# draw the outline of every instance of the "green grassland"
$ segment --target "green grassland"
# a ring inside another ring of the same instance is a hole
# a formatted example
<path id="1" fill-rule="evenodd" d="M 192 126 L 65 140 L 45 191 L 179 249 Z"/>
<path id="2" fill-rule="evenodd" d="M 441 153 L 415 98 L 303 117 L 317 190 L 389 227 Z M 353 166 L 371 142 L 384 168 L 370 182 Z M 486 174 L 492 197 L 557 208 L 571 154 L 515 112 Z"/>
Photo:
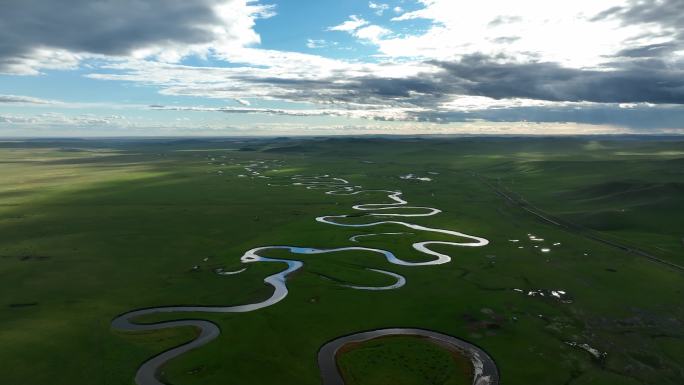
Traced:
<path id="1" fill-rule="evenodd" d="M 407 337 L 389 337 L 370 341 L 359 346 L 355 346 L 340 356 L 339 365 L 348 385 L 364 385 L 389 384 L 404 385 L 425 384 L 468 385 L 472 383 L 472 365 L 464 356 L 456 357 L 440 347 L 421 338 Z"/>
<path id="2" fill-rule="evenodd" d="M 328 248 L 356 245 L 347 239 L 355 234 L 406 231 L 390 224 L 355 230 L 315 222 L 319 215 L 351 214 L 353 204 L 387 202 L 380 192 L 336 197 L 297 186 L 284 186 L 294 174 L 330 174 L 371 189 L 400 189 L 411 205 L 436 207 L 444 211 L 436 216 L 411 218 L 413 223 L 465 232 L 490 239 L 489 246 L 478 248 L 434 246 L 454 258 L 446 265 L 418 267 L 395 266 L 376 255 L 360 252 L 294 256 L 306 266 L 288 279 L 289 295 L 284 301 L 259 311 L 237 314 L 169 314 L 150 317 L 146 321 L 199 318 L 217 322 L 223 334 L 216 340 L 169 363 L 162 376 L 171 384 L 319 385 L 320 381 L 315 355 L 322 344 L 339 336 L 373 328 L 410 327 L 432 329 L 468 340 L 486 350 L 497 362 L 503 384 L 683 384 L 684 376 L 684 270 L 591 238 L 596 237 L 635 249 L 673 265 L 684 266 L 684 141 L 668 138 L 369 138 L 124 140 L 37 140 L 0 143 L 0 358 L 2 384 L 132 384 L 135 371 L 145 359 L 192 338 L 196 331 L 188 328 L 139 333 L 113 331 L 109 323 L 117 315 L 136 308 L 186 304 L 237 305 L 266 299 L 271 291 L 262 278 L 285 268 L 276 264 L 251 264 L 246 272 L 232 276 L 216 275 L 213 268 L 238 269 L 240 255 L 255 246 L 279 245 Z M 424 363 L 447 354 L 433 346 L 416 345 L 414 338 L 371 342 L 339 357 L 346 373 L 362 373 L 357 383 L 383 385 L 384 373 L 397 372 L 397 357 L 416 356 L 404 364 L 425 375 L 415 376 L 415 384 L 446 384 L 459 379 L 429 372 Z M 425 260 L 425 256 L 414 252 L 410 244 L 423 240 L 455 240 L 444 236 L 417 232 L 413 235 L 368 237 L 358 245 L 387 249 L 407 260 Z M 391 278 L 367 271 L 367 267 L 392 271 L 407 277 L 403 288 L 384 292 L 357 291 L 339 286 L 339 282 L 376 286 L 391 284 Z M 242 177 L 244 165 L 255 160 L 280 160 L 283 165 L 264 173 L 271 179 Z M 565 290 L 571 303 L 518 292 L 513 290 Z M 537 212 L 573 225 L 572 230 L 544 221 L 520 205 L 523 200 Z M 431 183 L 398 178 L 411 172 L 423 176 L 434 172 Z M 606 354 L 597 357 L 567 342 L 588 345 Z M 288 252 L 280 250 L 267 256 L 292 258 Z M 544 239 L 542 243 L 529 240 L 528 233 Z M 540 253 L 539 245 L 551 248 L 550 253 Z M 367 366 L 377 350 L 376 365 Z"/>

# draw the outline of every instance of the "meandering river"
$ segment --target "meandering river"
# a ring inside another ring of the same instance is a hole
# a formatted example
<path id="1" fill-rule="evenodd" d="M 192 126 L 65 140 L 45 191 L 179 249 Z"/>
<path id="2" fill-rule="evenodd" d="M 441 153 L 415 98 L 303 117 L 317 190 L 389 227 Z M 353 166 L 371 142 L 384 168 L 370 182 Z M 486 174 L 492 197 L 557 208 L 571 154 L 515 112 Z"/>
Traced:
<path id="1" fill-rule="evenodd" d="M 391 202 L 385 203 L 371 203 L 355 205 L 352 209 L 364 212 L 363 216 L 381 219 L 373 222 L 357 224 L 345 222 L 358 216 L 346 215 L 328 215 L 315 218 L 318 222 L 330 225 L 357 228 L 385 225 L 398 225 L 417 231 L 442 234 L 462 238 L 466 242 L 428 241 L 416 242 L 411 245 L 418 252 L 431 258 L 425 261 L 413 262 L 400 258 L 390 251 L 381 249 L 356 246 L 326 249 L 281 245 L 256 247 L 244 253 L 240 259 L 243 264 L 260 263 L 277 263 L 285 265 L 285 269 L 264 279 L 265 283 L 275 288 L 272 295 L 263 301 L 235 306 L 166 306 L 134 310 L 118 316 L 111 322 L 114 329 L 126 331 L 145 331 L 188 326 L 200 329 L 200 335 L 192 341 L 164 352 L 144 362 L 139 368 L 135 376 L 135 382 L 139 385 L 163 385 L 158 377 L 161 367 L 169 361 L 218 337 L 220 333 L 218 326 L 208 320 L 190 319 L 152 323 L 138 323 L 134 320 L 141 316 L 164 313 L 239 313 L 255 311 L 276 304 L 287 296 L 288 290 L 286 280 L 288 275 L 302 267 L 304 262 L 294 259 L 280 259 L 267 257 L 269 250 L 284 249 L 295 255 L 300 254 L 312 255 L 334 253 L 344 251 L 361 251 L 380 255 L 392 264 L 406 266 L 438 265 L 450 262 L 451 256 L 430 249 L 430 245 L 446 245 L 460 247 L 479 247 L 487 245 L 488 239 L 452 230 L 428 227 L 394 219 L 398 218 L 425 217 L 442 213 L 439 209 L 421 206 L 409 206 L 401 191 L 387 190 L 367 190 L 344 179 L 332 177 L 328 175 L 314 176 L 297 175 L 292 178 L 292 185 L 313 189 L 321 189 L 330 195 L 354 195 L 368 193 L 384 193 Z M 498 374 L 494 362 L 484 351 L 460 339 L 435 332 L 418 329 L 393 328 L 359 333 L 339 338 L 324 345 L 319 352 L 319 365 L 324 385 L 342 385 L 343 381 L 335 366 L 335 354 L 340 347 L 350 342 L 361 341 L 393 334 L 420 335 L 467 355 L 473 364 L 475 374 L 473 385 L 498 385 Z M 377 273 L 393 277 L 396 281 L 392 285 L 376 287 L 372 286 L 346 285 L 342 286 L 358 290 L 393 290 L 404 286 L 406 282 L 404 277 L 393 272 L 377 269 L 368 269 Z M 245 269 L 241 269 L 235 272 L 217 273 L 222 275 L 237 274 Z M 356 243 L 361 236 L 382 235 L 382 233 L 355 236 Z"/>

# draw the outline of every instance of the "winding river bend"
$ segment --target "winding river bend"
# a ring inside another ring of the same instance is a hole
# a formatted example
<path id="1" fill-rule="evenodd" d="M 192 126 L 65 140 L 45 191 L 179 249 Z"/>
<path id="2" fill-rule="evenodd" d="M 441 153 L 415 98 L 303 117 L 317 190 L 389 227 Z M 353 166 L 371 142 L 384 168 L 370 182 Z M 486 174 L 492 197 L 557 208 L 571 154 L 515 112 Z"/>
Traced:
<path id="1" fill-rule="evenodd" d="M 498 384 L 498 370 L 493 360 L 485 351 L 474 345 L 452 336 L 424 329 L 406 328 L 388 328 L 356 333 L 338 338 L 323 345 L 318 354 L 318 364 L 323 385 L 345 385 L 344 380 L 337 365 L 337 354 L 346 345 L 364 342 L 383 337 L 400 335 L 405 336 L 414 336 L 423 337 L 452 351 L 466 356 L 471 362 L 473 366 L 473 385 L 491 385 Z"/>
<path id="2" fill-rule="evenodd" d="M 284 249 L 293 254 L 324 254 L 345 251 L 361 251 L 381 255 L 391 264 L 406 266 L 438 265 L 450 262 L 451 256 L 429 249 L 429 245 L 445 245 L 461 247 L 480 247 L 489 244 L 487 239 L 451 230 L 427 227 L 394 219 L 400 217 L 424 217 L 438 214 L 442 210 L 421 206 L 409 206 L 401 191 L 387 190 L 365 190 L 360 186 L 350 184 L 347 180 L 326 175 L 318 176 L 304 176 L 298 175 L 293 177 L 292 185 L 313 189 L 323 189 L 328 195 L 355 195 L 365 193 L 384 193 L 391 202 L 354 205 L 353 209 L 364 212 L 364 216 L 381 219 L 372 223 L 354 224 L 339 221 L 357 216 L 343 215 L 329 215 L 316 218 L 318 222 L 336 226 L 359 228 L 383 225 L 399 225 L 416 231 L 439 233 L 465 239 L 465 242 L 427 241 L 412 243 L 415 250 L 432 258 L 426 261 L 412 262 L 400 258 L 388 250 L 356 246 L 326 249 L 292 246 L 266 246 L 254 248 L 244 253 L 240 259 L 242 263 L 281 263 L 287 268 L 265 278 L 264 282 L 274 288 L 272 295 L 264 301 L 234 306 L 166 306 L 134 310 L 117 316 L 112 322 L 112 328 L 124 331 L 146 331 L 188 326 L 200 329 L 200 335 L 192 341 L 164 352 L 144 362 L 139 368 L 135 376 L 135 382 L 139 385 L 164 385 L 157 377 L 162 366 L 174 358 L 206 344 L 220 335 L 220 328 L 210 321 L 198 319 L 186 319 L 145 324 L 134 322 L 136 318 L 150 314 L 199 312 L 214 313 L 241 313 L 254 311 L 276 304 L 288 295 L 286 280 L 288 275 L 302 267 L 304 262 L 293 259 L 279 259 L 266 257 L 269 250 Z M 385 335 L 407 334 L 423 336 L 465 354 L 470 358 L 475 370 L 474 385 L 498 385 L 498 373 L 493 360 L 482 350 L 460 339 L 435 332 L 418 329 L 395 328 L 360 333 L 336 339 L 323 346 L 319 354 L 319 367 L 325 385 L 340 385 L 344 383 L 340 375 L 334 370 L 335 354 L 340 347 L 350 342 L 366 340 Z M 386 270 L 368 269 L 379 274 L 389 275 L 397 280 L 393 285 L 379 287 L 348 285 L 342 286 L 358 290 L 391 290 L 401 288 L 407 280 L 401 275 Z M 351 241 L 358 242 L 359 235 Z M 367 235 L 384 235 L 380 233 Z M 242 269 L 233 273 L 238 274 Z"/>

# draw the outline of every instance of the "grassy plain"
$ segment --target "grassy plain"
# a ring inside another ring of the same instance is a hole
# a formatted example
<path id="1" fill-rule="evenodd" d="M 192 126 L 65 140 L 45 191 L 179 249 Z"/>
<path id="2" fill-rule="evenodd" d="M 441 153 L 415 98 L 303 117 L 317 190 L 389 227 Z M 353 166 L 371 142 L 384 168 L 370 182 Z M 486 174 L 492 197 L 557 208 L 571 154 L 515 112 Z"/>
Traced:
<path id="1" fill-rule="evenodd" d="M 468 359 L 461 355 L 452 354 L 443 348 L 421 338 L 409 337 L 388 337 L 370 341 L 358 346 L 353 346 L 338 358 L 339 366 L 348 385 L 366 385 L 389 384 L 404 385 L 427 384 L 462 385 L 472 384 L 473 370 L 472 365 Z"/>
<path id="2" fill-rule="evenodd" d="M 129 140 L 37 140 L 0 143 L 0 372 L 1 383 L 29 385 L 58 384 L 131 384 L 137 366 L 147 358 L 193 337 L 194 329 L 177 329 L 145 333 L 120 333 L 109 328 L 112 317 L 135 308 L 183 304 L 226 305 L 254 302 L 268 297 L 270 290 L 261 280 L 284 267 L 273 264 L 256 264 L 237 276 L 218 276 L 213 268 L 238 269 L 240 256 L 250 248 L 272 244 L 327 248 L 353 245 L 348 238 L 356 234 L 406 230 L 389 225 L 360 229 L 343 228 L 315 222 L 316 215 L 352 213 L 353 204 L 387 202 L 382 194 L 334 196 L 296 186 L 276 186 L 296 174 L 330 174 L 371 189 L 400 189 L 411 205 L 435 207 L 445 211 L 437 216 L 412 218 L 414 223 L 460 231 L 490 239 L 490 245 L 480 248 L 435 247 L 453 256 L 451 264 L 411 268 L 392 265 L 375 255 L 357 252 L 295 257 L 306 265 L 288 281 L 290 296 L 272 307 L 245 314 L 169 314 L 154 320 L 198 317 L 216 322 L 223 332 L 217 340 L 170 363 L 162 375 L 171 384 L 320 384 L 315 353 L 329 339 L 367 329 L 391 327 L 420 327 L 454 335 L 481 346 L 497 361 L 503 384 L 680 384 L 684 382 L 684 271 L 586 237 L 590 234 L 631 246 L 672 264 L 684 265 L 684 141 L 668 138 L 366 138 Z M 363 238 L 360 245 L 388 249 L 405 259 L 420 260 L 425 257 L 412 251 L 411 243 L 421 240 L 454 240 L 437 235 L 420 234 Z M 367 292 L 341 288 L 335 280 L 365 285 L 387 285 L 392 279 L 366 271 L 367 266 L 405 275 L 408 285 L 392 292 Z M 549 224 L 502 196 L 496 190 L 517 196 L 544 213 L 576 225 L 580 232 Z M 245 165 L 257 160 L 279 160 L 283 165 L 264 173 L 271 179 L 242 177 Z M 571 304 L 547 296 L 526 296 L 529 290 L 564 290 Z M 408 172 L 434 179 L 430 182 L 399 179 Z M 570 343 L 585 344 L 606 354 L 597 356 Z M 411 350 L 410 343 L 395 343 L 394 353 Z M 344 362 L 364 372 L 352 355 Z M 392 367 L 378 361 L 378 374 Z M 291 258 L 285 251 L 268 256 Z M 531 241 L 529 233 L 545 241 Z M 412 349 L 428 356 L 429 350 Z"/>

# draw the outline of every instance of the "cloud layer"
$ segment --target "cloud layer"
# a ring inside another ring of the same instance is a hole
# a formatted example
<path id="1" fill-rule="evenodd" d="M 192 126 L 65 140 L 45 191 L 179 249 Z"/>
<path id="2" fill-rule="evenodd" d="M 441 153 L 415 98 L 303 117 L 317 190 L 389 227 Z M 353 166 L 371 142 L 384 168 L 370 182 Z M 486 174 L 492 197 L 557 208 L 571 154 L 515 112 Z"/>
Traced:
<path id="1" fill-rule="evenodd" d="M 152 109 L 162 111 L 314 117 L 326 116 L 385 121 L 429 122 L 524 121 L 616 125 L 638 129 L 659 128 L 684 128 L 684 1 L 678 0 L 580 0 L 568 2 L 481 0 L 476 4 L 446 0 L 418 0 L 414 2 L 368 2 L 364 12 L 339 16 L 336 23 L 321 27 L 316 36 L 302 36 L 302 51 L 313 52 L 345 48 L 338 39 L 345 38 L 373 55 L 333 57 L 259 46 L 261 38 L 254 28 L 258 19 L 275 16 L 275 7 L 248 0 L 146 0 L 70 1 L 68 7 L 53 1 L 13 0 L 2 7 L 0 31 L 0 73 L 37 74 L 46 69 L 87 68 L 87 78 L 155 87 L 164 96 L 200 98 L 225 101 L 226 107 L 182 106 L 157 106 Z M 60 105 L 57 101 L 26 96 L 0 95 L 0 105 Z M 178 63 L 183 57 L 212 59 L 206 67 Z M 426 23 L 422 29 L 405 29 L 419 21 Z"/>
<path id="2" fill-rule="evenodd" d="M 81 58 L 94 55 L 152 57 L 173 61 L 191 53 L 204 54 L 209 50 L 227 52 L 233 47 L 259 43 L 259 37 L 253 30 L 254 18 L 270 16 L 270 7 L 253 5 L 244 0 L 122 0 L 110 1 L 73 0 L 66 2 L 35 0 L 11 0 L 3 4 L 0 28 L 0 72 L 32 74 L 42 68 L 66 68 L 76 66 Z"/>

